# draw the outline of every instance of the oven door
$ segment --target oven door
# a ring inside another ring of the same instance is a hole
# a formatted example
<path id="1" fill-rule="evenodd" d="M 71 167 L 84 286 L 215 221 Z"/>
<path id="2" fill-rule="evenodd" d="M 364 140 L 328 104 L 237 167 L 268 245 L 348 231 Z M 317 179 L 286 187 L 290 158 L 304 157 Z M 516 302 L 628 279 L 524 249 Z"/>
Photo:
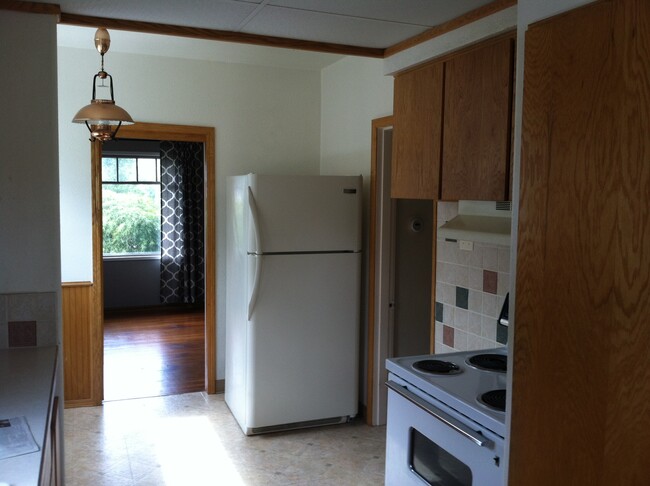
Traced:
<path id="1" fill-rule="evenodd" d="M 422 485 L 427 484 L 437 486 L 502 486 L 504 478 L 503 470 L 500 466 L 504 440 L 431 397 L 427 399 L 415 394 L 394 377 L 389 381 L 386 455 L 386 486 Z"/>

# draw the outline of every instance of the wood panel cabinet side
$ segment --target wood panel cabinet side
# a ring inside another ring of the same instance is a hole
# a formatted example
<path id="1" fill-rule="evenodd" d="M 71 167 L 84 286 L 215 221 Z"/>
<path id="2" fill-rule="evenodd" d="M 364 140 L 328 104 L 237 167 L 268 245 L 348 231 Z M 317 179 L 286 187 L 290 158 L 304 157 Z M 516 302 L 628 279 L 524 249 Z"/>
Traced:
<path id="1" fill-rule="evenodd" d="M 618 137 L 608 153 L 609 176 L 618 180 L 614 200 L 615 207 L 607 210 L 614 212 L 615 228 L 612 236 L 614 251 L 609 256 L 614 259 L 614 280 L 613 317 L 607 328 L 609 354 L 606 397 L 607 425 L 602 457 L 606 458 L 602 484 L 650 484 L 650 470 L 647 453 L 650 448 L 650 355 L 648 351 L 650 340 L 650 229 L 650 77 L 650 4 L 647 0 L 622 0 L 614 3 L 615 44 L 622 58 L 614 70 L 618 95 L 610 106 L 616 108 L 616 119 L 610 122 L 610 132 Z"/>
<path id="2" fill-rule="evenodd" d="M 433 63 L 399 75 L 395 77 L 393 150 L 391 184 L 391 197 L 396 198 L 423 199 L 437 199 L 439 192 L 439 164 L 441 145 L 441 122 L 443 87 L 443 63 Z"/>
<path id="3" fill-rule="evenodd" d="M 650 395 L 650 325 L 650 221 L 647 214 L 650 195 L 649 133 L 650 129 L 650 60 L 646 54 L 650 46 L 650 4 L 643 0 L 599 1 L 531 26 L 526 37 L 526 60 L 524 92 L 516 306 L 509 483 L 513 486 L 559 484 L 647 484 L 650 480 L 646 454 L 650 446 L 650 414 L 646 413 Z M 549 397 L 558 398 L 543 406 L 539 406 Z"/>

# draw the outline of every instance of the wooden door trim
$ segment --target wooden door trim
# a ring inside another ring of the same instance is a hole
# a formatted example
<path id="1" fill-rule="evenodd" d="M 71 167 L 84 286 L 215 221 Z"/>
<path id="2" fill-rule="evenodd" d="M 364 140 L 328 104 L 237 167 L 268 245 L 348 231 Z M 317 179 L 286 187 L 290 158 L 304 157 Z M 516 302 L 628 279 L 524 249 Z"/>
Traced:
<path id="1" fill-rule="evenodd" d="M 169 124 L 147 123 L 139 123 L 122 127 L 119 132 L 119 139 L 169 140 L 191 142 L 200 142 L 204 144 L 205 206 L 205 296 L 205 387 L 208 393 L 216 393 L 216 171 L 215 129 L 211 127 L 189 126 Z M 94 402 L 100 405 L 103 398 L 103 262 L 102 235 L 101 166 L 101 146 L 98 141 L 91 145 L 92 169 L 93 264 L 94 286 L 94 319 L 97 337 L 94 344 L 95 356 L 92 364 L 94 372 Z"/>
<path id="2" fill-rule="evenodd" d="M 92 250 L 93 260 L 92 267 L 93 273 L 92 318 L 93 331 L 90 336 L 92 352 L 90 357 L 91 375 L 91 400 L 94 405 L 101 405 L 103 398 L 103 367 L 104 363 L 103 354 L 103 341 L 104 327 L 103 310 L 104 306 L 103 287 L 103 244 L 102 240 L 103 230 L 102 199 L 101 152 L 101 142 L 96 141 L 91 143 L 91 173 L 92 195 Z"/>
<path id="3" fill-rule="evenodd" d="M 376 276 L 375 267 L 377 257 L 376 253 L 377 205 L 377 174 L 378 170 L 377 161 L 377 130 L 393 126 L 393 115 L 372 120 L 371 145 L 371 166 L 370 189 L 369 220 L 369 275 L 367 321 L 367 328 L 368 350 L 366 379 L 367 383 L 366 398 L 366 423 L 372 426 L 373 412 L 374 367 L 375 349 L 375 305 L 376 297 L 375 292 Z"/>

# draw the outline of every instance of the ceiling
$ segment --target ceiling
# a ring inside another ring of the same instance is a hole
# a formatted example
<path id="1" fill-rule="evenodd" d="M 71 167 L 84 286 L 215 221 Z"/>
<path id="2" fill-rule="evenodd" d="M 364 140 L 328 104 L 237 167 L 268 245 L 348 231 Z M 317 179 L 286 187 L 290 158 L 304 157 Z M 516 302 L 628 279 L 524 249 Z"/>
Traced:
<path id="1" fill-rule="evenodd" d="M 240 33 L 380 49 L 387 48 L 493 1 L 489 0 L 185 0 L 39 0 L 43 3 L 59 4 L 63 14 L 67 14 L 208 29 Z"/>

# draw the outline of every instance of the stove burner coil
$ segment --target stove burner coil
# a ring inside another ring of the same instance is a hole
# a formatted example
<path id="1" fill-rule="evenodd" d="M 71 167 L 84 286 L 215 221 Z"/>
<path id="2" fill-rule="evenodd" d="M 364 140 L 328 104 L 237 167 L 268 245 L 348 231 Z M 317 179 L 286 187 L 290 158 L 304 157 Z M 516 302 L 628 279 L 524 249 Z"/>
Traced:
<path id="1" fill-rule="evenodd" d="M 412 366 L 415 370 L 433 374 L 444 375 L 449 375 L 461 373 L 462 371 L 460 367 L 454 363 L 446 361 L 430 359 L 422 360 L 415 362 Z"/>
<path id="2" fill-rule="evenodd" d="M 505 412 L 506 389 L 497 389 L 482 394 L 478 397 L 478 401 L 488 407 L 494 410 Z"/>
<path id="3" fill-rule="evenodd" d="M 505 355 L 497 354 L 478 354 L 470 357 L 467 361 L 469 365 L 478 369 L 490 371 L 505 372 L 507 371 L 507 358 Z"/>

